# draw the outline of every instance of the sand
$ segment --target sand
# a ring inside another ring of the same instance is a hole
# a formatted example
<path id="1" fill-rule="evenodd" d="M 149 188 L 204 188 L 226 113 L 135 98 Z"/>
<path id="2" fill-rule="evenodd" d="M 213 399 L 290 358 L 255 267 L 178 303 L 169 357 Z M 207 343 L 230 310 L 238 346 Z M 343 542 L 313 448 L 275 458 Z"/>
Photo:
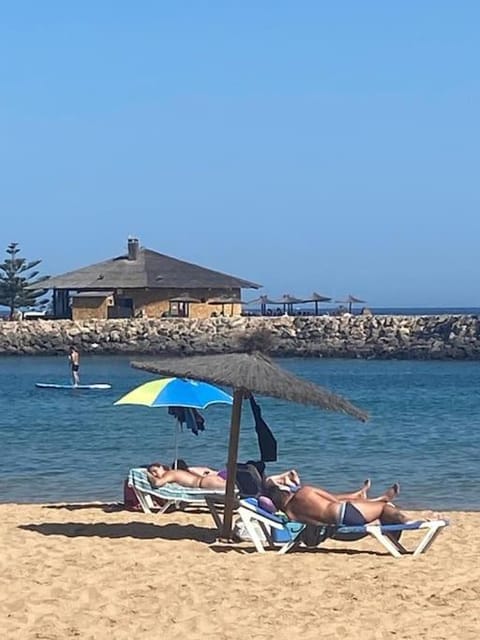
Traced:
<path id="1" fill-rule="evenodd" d="M 137 640 L 160 638 L 170 639 L 243 640 L 250 638 L 285 640 L 293 638 L 314 639 L 354 638 L 369 639 L 480 639 L 480 560 L 480 513 L 450 513 L 451 523 L 425 555 L 418 558 L 406 557 L 397 560 L 385 554 L 375 541 L 364 540 L 350 544 L 330 541 L 315 551 L 298 551 L 285 556 L 251 553 L 214 544 L 215 534 L 209 514 L 174 513 L 166 515 L 132 513 L 96 503 L 88 505 L 0 505 L 0 636 L 8 640 L 122 639 Z"/>

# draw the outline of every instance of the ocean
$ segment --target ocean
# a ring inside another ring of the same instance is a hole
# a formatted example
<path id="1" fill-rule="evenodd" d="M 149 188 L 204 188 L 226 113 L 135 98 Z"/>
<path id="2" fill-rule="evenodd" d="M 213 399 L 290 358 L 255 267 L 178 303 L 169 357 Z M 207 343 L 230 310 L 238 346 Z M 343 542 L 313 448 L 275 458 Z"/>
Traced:
<path id="1" fill-rule="evenodd" d="M 453 315 L 480 315 L 480 307 L 371 307 L 367 304 L 353 304 L 351 314 L 357 315 L 361 313 L 363 307 L 367 307 L 376 315 L 422 316 Z M 311 315 L 315 315 L 315 308 L 310 304 L 306 303 L 299 305 L 294 305 L 294 314 Z M 339 308 L 340 304 L 330 303 L 318 303 L 318 314 L 332 314 Z M 260 314 L 260 308 L 246 306 L 245 310 L 256 315 Z M 275 307 L 271 304 L 267 309 L 274 311 Z M 348 306 L 344 303 L 344 309 Z M 282 304 L 279 309 L 283 309 Z"/>
<path id="2" fill-rule="evenodd" d="M 372 478 L 374 494 L 397 480 L 401 485 L 400 505 L 410 508 L 479 510 L 478 480 L 480 468 L 480 362 L 339 360 L 294 358 L 277 360 L 282 367 L 342 395 L 369 412 L 370 420 L 364 424 L 344 415 L 267 398 L 258 398 L 264 417 L 278 440 L 279 461 L 268 465 L 269 472 L 295 467 L 304 481 L 333 490 L 355 489 L 368 477 Z M 0 502 L 121 501 L 123 481 L 129 468 L 158 460 L 170 463 L 173 457 L 175 422 L 166 409 L 131 406 L 112 406 L 116 399 L 139 384 L 156 377 L 130 368 L 128 357 L 83 356 L 80 376 L 83 383 L 109 382 L 113 387 L 107 391 L 49 390 L 35 388 L 35 382 L 69 383 L 67 358 L 55 357 L 0 357 Z M 219 406 L 205 410 L 206 430 L 197 436 L 186 430 L 179 435 L 179 454 L 191 464 L 204 464 L 219 468 L 225 466 L 229 426 L 229 407 Z M 249 405 L 245 403 L 242 424 L 239 461 L 258 457 L 258 448 Z"/>

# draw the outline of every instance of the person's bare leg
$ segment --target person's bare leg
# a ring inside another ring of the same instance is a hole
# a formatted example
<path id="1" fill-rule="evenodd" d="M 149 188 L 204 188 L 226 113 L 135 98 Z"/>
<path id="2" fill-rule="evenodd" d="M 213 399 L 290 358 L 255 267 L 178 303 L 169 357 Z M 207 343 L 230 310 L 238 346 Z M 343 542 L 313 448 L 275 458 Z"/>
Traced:
<path id="1" fill-rule="evenodd" d="M 411 521 L 405 513 L 392 504 L 386 503 L 381 517 L 380 519 L 382 524 L 405 524 Z"/>
<path id="2" fill-rule="evenodd" d="M 363 516 L 367 523 L 371 523 L 375 521 L 380 520 L 387 504 L 399 494 L 399 484 L 394 484 L 385 494 L 376 501 L 368 500 L 358 500 L 353 503 L 355 507 Z"/>
<path id="3" fill-rule="evenodd" d="M 333 494 L 338 500 L 343 501 L 354 501 L 360 499 L 364 500 L 368 499 L 368 490 L 370 489 L 371 483 L 370 479 L 366 479 L 364 483 L 363 487 L 357 491 L 349 493 L 337 493 Z"/>
<path id="4" fill-rule="evenodd" d="M 334 499 L 338 501 L 351 501 L 355 502 L 358 500 L 367 500 L 375 502 L 385 502 L 385 498 L 383 495 L 376 498 L 368 498 L 367 493 L 371 485 L 370 479 L 366 479 L 361 489 L 355 492 L 347 493 L 330 493 L 321 488 L 313 487 L 312 488 L 317 494 L 328 499 Z"/>

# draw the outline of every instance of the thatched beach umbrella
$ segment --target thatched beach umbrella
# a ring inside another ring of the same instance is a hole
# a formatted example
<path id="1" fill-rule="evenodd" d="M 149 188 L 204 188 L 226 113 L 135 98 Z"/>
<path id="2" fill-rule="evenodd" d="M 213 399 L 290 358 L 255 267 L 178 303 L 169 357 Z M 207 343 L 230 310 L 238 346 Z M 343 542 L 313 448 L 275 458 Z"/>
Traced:
<path id="1" fill-rule="evenodd" d="M 354 296 L 350 294 L 343 300 L 338 300 L 335 302 L 342 303 L 348 303 L 348 310 L 350 314 L 352 310 L 352 304 L 357 303 L 365 303 L 365 301 Z"/>
<path id="2" fill-rule="evenodd" d="M 187 294 L 182 294 L 175 297 L 169 299 L 170 302 L 174 302 L 179 303 L 183 302 L 186 303 L 201 303 L 200 299 L 194 297 Z"/>
<path id="3" fill-rule="evenodd" d="M 318 315 L 318 304 L 321 302 L 329 302 L 333 299 L 330 297 L 324 296 L 315 292 L 313 292 L 311 297 L 310 298 L 305 300 L 306 303 L 313 302 L 315 303 L 315 315 Z"/>
<path id="4" fill-rule="evenodd" d="M 296 304 L 302 304 L 306 301 L 303 299 L 298 298 L 289 294 L 284 294 L 282 297 L 281 304 L 282 304 L 284 308 L 284 313 L 286 310 L 288 314 L 293 312 L 293 305 Z"/>
<path id="5" fill-rule="evenodd" d="M 246 302 L 247 305 L 254 305 L 252 304 L 260 305 L 260 311 L 262 315 L 266 315 L 266 309 L 267 305 L 273 305 L 277 306 L 282 303 L 271 299 L 266 295 L 262 295 L 257 298 L 253 300 Z"/>
<path id="6" fill-rule="evenodd" d="M 177 296 L 169 299 L 170 307 L 170 312 L 172 303 L 181 304 L 184 310 L 185 317 L 189 317 L 190 304 L 195 303 L 200 303 L 199 299 L 189 295 L 190 294 L 181 294 Z"/>
<path id="7" fill-rule="evenodd" d="M 227 469 L 226 501 L 222 536 L 228 538 L 231 532 L 235 487 L 236 469 L 239 439 L 242 400 L 251 393 L 283 399 L 303 404 L 316 406 L 324 409 L 346 413 L 363 421 L 367 420 L 367 414 L 344 398 L 335 394 L 311 382 L 296 376 L 280 367 L 267 357 L 258 353 L 239 353 L 162 359 L 132 363 L 133 367 L 158 374 L 206 381 L 211 383 L 233 388 L 233 399 Z"/>
<path id="8" fill-rule="evenodd" d="M 233 315 L 233 309 L 235 304 L 243 304 L 240 298 L 235 297 L 221 296 L 217 298 L 213 298 L 208 300 L 208 304 L 213 305 L 221 306 L 221 312 L 224 316 L 224 311 L 225 305 L 230 305 L 230 315 Z"/>

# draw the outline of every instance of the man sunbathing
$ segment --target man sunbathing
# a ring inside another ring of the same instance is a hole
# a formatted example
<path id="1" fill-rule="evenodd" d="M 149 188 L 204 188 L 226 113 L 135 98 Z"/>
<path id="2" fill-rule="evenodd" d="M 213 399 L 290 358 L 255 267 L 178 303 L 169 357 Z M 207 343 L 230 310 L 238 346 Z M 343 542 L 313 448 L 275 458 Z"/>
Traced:
<path id="1" fill-rule="evenodd" d="M 196 473 L 182 469 L 172 470 L 166 465 L 159 463 L 152 463 L 147 469 L 147 475 L 151 485 L 154 487 L 161 487 L 168 483 L 176 483 L 187 488 L 199 488 L 209 490 L 225 490 L 226 486 L 226 480 L 215 474 L 209 474 L 205 475 Z"/>
<path id="2" fill-rule="evenodd" d="M 272 481 L 270 476 L 265 483 L 270 497 L 277 508 L 285 512 L 288 517 L 299 522 L 316 525 L 321 524 L 331 524 L 351 526 L 361 526 L 365 524 L 377 522 L 404 523 L 408 522 L 408 517 L 390 503 L 399 493 L 399 485 L 395 484 L 382 495 L 373 499 L 358 496 L 362 491 L 351 494 L 344 494 L 334 495 L 322 489 L 307 485 L 297 486 L 292 492 L 292 487 L 282 482 Z"/>

